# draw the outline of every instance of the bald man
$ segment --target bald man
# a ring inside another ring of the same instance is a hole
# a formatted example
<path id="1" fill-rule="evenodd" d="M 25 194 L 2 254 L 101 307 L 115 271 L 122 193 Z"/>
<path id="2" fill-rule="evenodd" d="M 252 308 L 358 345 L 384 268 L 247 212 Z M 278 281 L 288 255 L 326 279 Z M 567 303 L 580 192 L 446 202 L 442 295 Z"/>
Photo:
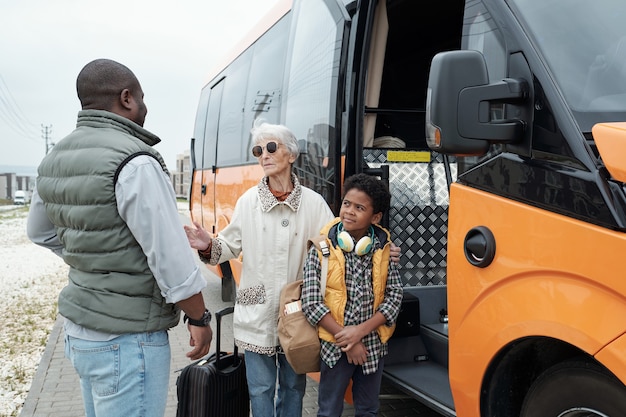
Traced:
<path id="1" fill-rule="evenodd" d="M 161 139 L 143 128 L 147 110 L 141 85 L 132 71 L 120 63 L 106 59 L 98 59 L 87 64 L 78 74 L 76 86 L 81 105 L 75 130 L 55 145 L 38 166 L 37 186 L 32 199 L 27 228 L 28 237 L 35 243 L 54 251 L 69 265 L 69 281 L 59 294 L 58 311 L 65 319 L 66 356 L 71 360 L 80 378 L 86 416 L 164 416 L 170 367 L 170 348 L 167 330 L 179 324 L 181 308 L 190 333 L 190 359 L 198 359 L 208 354 L 212 336 L 211 315 L 205 305 L 201 290 L 207 285 L 189 249 L 177 209 L 175 195 L 164 160 L 153 147 Z"/>

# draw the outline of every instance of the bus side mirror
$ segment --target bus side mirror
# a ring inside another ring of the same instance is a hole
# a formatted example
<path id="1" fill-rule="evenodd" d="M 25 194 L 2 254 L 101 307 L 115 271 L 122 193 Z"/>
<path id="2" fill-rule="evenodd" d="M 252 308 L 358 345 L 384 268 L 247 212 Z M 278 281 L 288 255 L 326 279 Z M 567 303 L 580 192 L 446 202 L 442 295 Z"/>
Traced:
<path id="1" fill-rule="evenodd" d="M 516 79 L 506 79 L 489 84 L 487 68 L 483 55 L 479 51 L 464 50 L 443 52 L 435 55 L 431 64 L 427 94 L 426 113 L 426 137 L 428 145 L 433 151 L 460 156 L 481 155 L 486 153 L 491 143 L 515 143 L 523 140 L 526 123 L 518 119 L 505 119 L 505 104 L 524 102 L 528 98 L 529 88 L 526 80 Z"/>
<path id="2" fill-rule="evenodd" d="M 593 137 L 603 162 L 613 179 L 622 182 L 626 182 L 626 122 L 620 122 L 618 123 L 604 123 L 596 124 L 592 129 Z"/>

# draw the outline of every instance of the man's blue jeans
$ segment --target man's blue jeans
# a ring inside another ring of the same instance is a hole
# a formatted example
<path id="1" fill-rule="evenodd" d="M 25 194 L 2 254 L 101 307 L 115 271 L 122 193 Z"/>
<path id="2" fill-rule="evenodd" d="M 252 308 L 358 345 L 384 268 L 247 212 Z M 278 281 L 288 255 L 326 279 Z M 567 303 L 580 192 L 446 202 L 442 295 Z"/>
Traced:
<path id="1" fill-rule="evenodd" d="M 271 356 L 245 351 L 246 372 L 251 403 L 253 417 L 300 417 L 302 413 L 302 401 L 306 387 L 306 375 L 296 374 L 288 363 L 284 354 L 278 354 Z M 278 391 L 276 392 L 277 376 L 278 378 Z"/>
<path id="2" fill-rule="evenodd" d="M 66 336 L 65 341 L 65 355 L 70 359 L 80 378 L 82 393 L 87 417 L 108 417 L 113 416 L 136 417 L 156 417 L 164 415 L 168 391 L 171 354 L 167 330 L 149 333 L 126 334 L 105 342 L 83 340 Z"/>

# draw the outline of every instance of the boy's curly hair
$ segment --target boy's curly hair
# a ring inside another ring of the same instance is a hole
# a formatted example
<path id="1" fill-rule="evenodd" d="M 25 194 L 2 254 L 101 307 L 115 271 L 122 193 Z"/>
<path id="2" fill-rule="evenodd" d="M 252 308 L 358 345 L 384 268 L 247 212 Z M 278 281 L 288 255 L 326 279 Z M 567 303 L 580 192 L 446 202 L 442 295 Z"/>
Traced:
<path id="1" fill-rule="evenodd" d="M 372 200 L 374 214 L 379 213 L 384 213 L 390 206 L 391 195 L 385 183 L 376 177 L 362 173 L 351 176 L 344 181 L 344 198 L 346 193 L 352 189 L 356 189 L 363 192 L 369 196 Z"/>

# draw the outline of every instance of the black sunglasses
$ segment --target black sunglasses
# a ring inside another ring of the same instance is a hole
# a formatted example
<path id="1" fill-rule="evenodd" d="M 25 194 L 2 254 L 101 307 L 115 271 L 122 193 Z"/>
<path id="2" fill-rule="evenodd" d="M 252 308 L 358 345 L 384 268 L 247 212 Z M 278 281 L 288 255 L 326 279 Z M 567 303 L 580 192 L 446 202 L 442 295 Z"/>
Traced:
<path id="1" fill-rule="evenodd" d="M 266 149 L 268 153 L 273 154 L 271 153 L 275 153 L 278 147 L 278 143 L 273 141 L 269 141 L 264 147 L 258 145 L 253 147 L 252 149 L 252 153 L 254 157 L 261 157 L 263 152 L 263 149 Z"/>

